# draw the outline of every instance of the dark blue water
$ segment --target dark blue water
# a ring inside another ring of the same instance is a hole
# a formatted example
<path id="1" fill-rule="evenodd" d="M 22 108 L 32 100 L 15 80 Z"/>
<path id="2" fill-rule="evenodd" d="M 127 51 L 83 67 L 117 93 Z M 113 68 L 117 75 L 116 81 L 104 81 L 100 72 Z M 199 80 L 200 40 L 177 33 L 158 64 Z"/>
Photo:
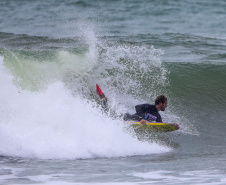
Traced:
<path id="1" fill-rule="evenodd" d="M 1 86 L 0 97 L 0 184 L 119 184 L 225 184 L 226 162 L 225 136 L 226 74 L 226 37 L 225 33 L 226 1 L 221 0 L 213 1 L 209 0 L 187 1 L 168 0 L 160 1 L 93 1 L 55 1 L 1 0 L 0 5 L 0 82 Z M 137 134 L 126 126 L 120 117 L 116 119 L 109 114 L 103 115 L 99 106 L 100 102 L 95 92 L 95 83 L 98 83 L 109 98 L 110 109 L 118 115 L 125 112 L 133 113 L 135 104 L 148 102 L 152 103 L 157 95 L 164 94 L 168 97 L 168 109 L 164 112 L 160 112 L 164 121 L 177 123 L 181 126 L 180 130 L 165 134 Z"/>

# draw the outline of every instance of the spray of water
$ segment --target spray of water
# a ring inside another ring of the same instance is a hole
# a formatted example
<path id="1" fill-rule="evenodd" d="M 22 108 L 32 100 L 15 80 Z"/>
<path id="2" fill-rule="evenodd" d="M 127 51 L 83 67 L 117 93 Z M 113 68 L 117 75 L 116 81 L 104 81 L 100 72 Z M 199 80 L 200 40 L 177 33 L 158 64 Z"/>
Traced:
<path id="1" fill-rule="evenodd" d="M 105 115 L 97 108 L 96 104 L 82 98 L 79 95 L 75 96 L 65 87 L 65 84 L 59 81 L 49 84 L 48 88 L 39 92 L 34 92 L 20 89 L 12 82 L 13 78 L 3 65 L 3 58 L 0 58 L 1 61 L 0 70 L 1 79 L 0 84 L 2 88 L 0 95 L 0 101 L 1 105 L 0 114 L 1 118 L 0 125 L 0 155 L 12 156 L 46 158 L 63 158 L 68 159 L 77 158 L 110 157 L 141 155 L 166 152 L 170 149 L 158 145 L 141 142 L 124 131 L 123 124 L 120 120 L 113 120 Z"/>

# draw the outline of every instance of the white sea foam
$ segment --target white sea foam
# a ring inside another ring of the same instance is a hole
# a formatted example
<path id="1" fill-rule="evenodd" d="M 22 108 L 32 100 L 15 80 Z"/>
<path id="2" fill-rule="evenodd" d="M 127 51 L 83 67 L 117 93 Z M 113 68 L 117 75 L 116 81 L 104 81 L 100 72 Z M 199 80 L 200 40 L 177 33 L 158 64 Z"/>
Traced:
<path id="1" fill-rule="evenodd" d="M 40 92 L 33 92 L 22 90 L 12 83 L 12 77 L 3 65 L 3 58 L 0 58 L 0 83 L 1 87 L 0 96 L 0 101 L 1 105 L 0 112 L 0 155 L 11 156 L 43 158 L 47 159 L 57 158 L 74 159 L 81 158 L 108 157 L 129 156 L 168 152 L 170 149 L 156 144 L 152 144 L 141 142 L 134 138 L 123 130 L 123 122 L 119 120 L 114 120 L 102 114 L 95 104 L 90 101 L 83 99 L 78 95 L 72 95 L 70 91 L 66 89 L 63 83 L 59 81 L 50 84 L 47 89 Z"/>
<path id="2" fill-rule="evenodd" d="M 194 171 L 176 172 L 172 171 L 168 171 L 158 170 L 159 171 L 155 171 L 144 173 L 135 173 L 134 176 L 139 177 L 140 177 L 146 180 L 146 181 L 148 185 L 148 183 L 161 182 L 161 184 L 193 184 L 197 185 L 206 184 L 216 184 L 223 185 L 225 182 L 225 176 L 223 172 L 219 170 L 210 170 Z"/>
<path id="3" fill-rule="evenodd" d="M 44 184 L 49 185 L 63 185 L 61 184 L 66 185 L 135 185 L 140 184 L 142 183 L 128 182 L 115 182 L 99 183 L 76 183 L 72 182 L 58 181 L 54 181 L 45 183 Z M 44 185 L 42 184 L 44 183 L 35 183 L 38 185 Z"/>

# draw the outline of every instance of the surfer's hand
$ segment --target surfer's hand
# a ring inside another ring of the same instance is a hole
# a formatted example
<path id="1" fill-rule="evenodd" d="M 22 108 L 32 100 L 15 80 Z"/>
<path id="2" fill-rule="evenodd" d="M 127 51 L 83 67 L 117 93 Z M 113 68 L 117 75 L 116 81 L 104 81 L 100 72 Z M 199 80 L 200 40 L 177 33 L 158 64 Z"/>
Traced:
<path id="1" fill-rule="evenodd" d="M 179 128 L 181 127 L 176 123 L 172 123 Z"/>
<path id="2" fill-rule="evenodd" d="M 148 120 L 142 119 L 141 118 L 140 122 L 142 125 L 146 125 L 147 121 Z"/>

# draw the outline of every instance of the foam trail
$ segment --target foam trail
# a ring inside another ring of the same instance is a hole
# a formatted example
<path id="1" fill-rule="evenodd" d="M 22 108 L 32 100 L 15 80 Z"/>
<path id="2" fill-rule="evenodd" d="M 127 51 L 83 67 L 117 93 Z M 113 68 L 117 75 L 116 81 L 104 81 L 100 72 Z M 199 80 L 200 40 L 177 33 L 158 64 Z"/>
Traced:
<path id="1" fill-rule="evenodd" d="M 73 159 L 82 158 L 105 157 L 113 157 L 139 155 L 143 155 L 157 153 L 168 152 L 170 149 L 164 147 L 156 144 L 152 144 L 141 142 L 134 138 L 129 134 L 123 131 L 123 123 L 119 120 L 112 120 L 108 117 L 102 115 L 101 111 L 96 107 L 95 103 L 83 99 L 78 95 L 72 96 L 71 92 L 66 88 L 62 82 L 57 82 L 50 84 L 46 90 L 38 93 L 18 89 L 12 82 L 12 78 L 5 69 L 3 65 L 3 58 L 0 58 L 0 84 L 2 88 L 0 92 L 0 101 L 1 105 L 0 114 L 1 119 L 0 124 L 0 155 L 50 159 Z"/>

